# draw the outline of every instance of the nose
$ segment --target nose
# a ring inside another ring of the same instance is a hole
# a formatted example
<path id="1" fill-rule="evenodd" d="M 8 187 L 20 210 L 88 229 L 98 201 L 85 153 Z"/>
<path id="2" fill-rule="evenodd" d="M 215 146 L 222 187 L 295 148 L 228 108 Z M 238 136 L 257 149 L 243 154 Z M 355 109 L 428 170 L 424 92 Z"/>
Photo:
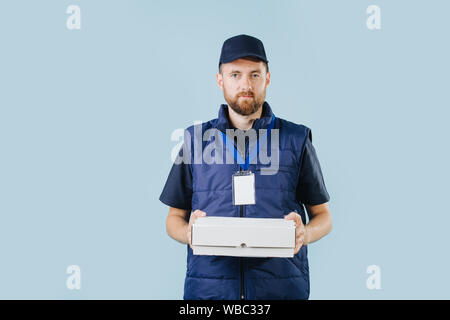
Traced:
<path id="1" fill-rule="evenodd" d="M 252 90 L 250 79 L 250 78 L 247 77 L 243 77 L 243 79 L 241 83 L 241 90 L 246 92 Z"/>

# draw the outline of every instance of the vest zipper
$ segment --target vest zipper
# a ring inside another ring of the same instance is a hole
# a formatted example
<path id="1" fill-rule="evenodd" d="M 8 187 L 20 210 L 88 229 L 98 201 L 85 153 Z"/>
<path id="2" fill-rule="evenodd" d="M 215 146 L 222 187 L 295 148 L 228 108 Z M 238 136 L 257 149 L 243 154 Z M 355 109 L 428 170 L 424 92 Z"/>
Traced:
<path id="1" fill-rule="evenodd" d="M 245 298 L 244 278 L 244 274 L 243 261 L 244 263 L 243 257 L 240 257 L 240 264 L 241 282 L 241 300 L 244 300 Z M 240 217 L 243 217 L 243 205 L 241 205 L 240 208 Z"/>
<path id="2" fill-rule="evenodd" d="M 244 275 L 244 265 L 243 267 L 244 262 L 244 258 L 242 257 L 240 257 L 240 267 L 241 283 L 240 298 L 241 300 L 245 300 L 245 294 Z M 244 217 L 244 205 L 240 205 L 240 217 Z M 244 157 L 248 157 L 247 152 L 247 142 L 245 139 L 244 152 Z M 240 165 L 239 167 L 239 171 L 243 171 L 242 167 Z M 236 140 L 236 144 L 237 146 L 237 142 Z"/>

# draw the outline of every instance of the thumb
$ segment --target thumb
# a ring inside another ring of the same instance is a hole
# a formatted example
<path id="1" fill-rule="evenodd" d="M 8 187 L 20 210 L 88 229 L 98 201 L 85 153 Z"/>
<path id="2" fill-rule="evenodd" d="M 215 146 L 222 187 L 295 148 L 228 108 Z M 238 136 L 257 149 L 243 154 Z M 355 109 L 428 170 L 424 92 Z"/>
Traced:
<path id="1" fill-rule="evenodd" d="M 297 213 L 293 212 L 290 212 L 289 214 L 285 215 L 284 216 L 285 219 L 293 219 L 295 218 L 295 214 Z"/>

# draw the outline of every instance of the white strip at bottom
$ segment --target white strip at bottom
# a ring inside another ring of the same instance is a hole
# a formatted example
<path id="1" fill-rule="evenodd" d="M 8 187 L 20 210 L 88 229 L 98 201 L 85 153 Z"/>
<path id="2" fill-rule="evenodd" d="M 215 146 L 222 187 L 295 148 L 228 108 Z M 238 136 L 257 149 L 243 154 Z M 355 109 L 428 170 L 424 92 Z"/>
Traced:
<path id="1" fill-rule="evenodd" d="M 193 246 L 193 255 L 208 255 L 225 256 L 248 257 L 273 257 L 292 258 L 294 249 L 292 248 L 281 248 L 241 247 L 205 246 Z"/>

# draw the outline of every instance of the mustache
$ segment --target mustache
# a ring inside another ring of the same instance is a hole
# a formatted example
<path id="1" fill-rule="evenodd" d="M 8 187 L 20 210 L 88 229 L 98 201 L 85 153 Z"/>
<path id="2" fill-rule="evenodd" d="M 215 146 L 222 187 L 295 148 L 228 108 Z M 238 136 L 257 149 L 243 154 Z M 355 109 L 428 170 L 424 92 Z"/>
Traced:
<path id="1" fill-rule="evenodd" d="M 243 96 L 252 96 L 253 97 L 254 96 L 252 92 L 246 92 L 239 94 L 238 97 Z"/>

